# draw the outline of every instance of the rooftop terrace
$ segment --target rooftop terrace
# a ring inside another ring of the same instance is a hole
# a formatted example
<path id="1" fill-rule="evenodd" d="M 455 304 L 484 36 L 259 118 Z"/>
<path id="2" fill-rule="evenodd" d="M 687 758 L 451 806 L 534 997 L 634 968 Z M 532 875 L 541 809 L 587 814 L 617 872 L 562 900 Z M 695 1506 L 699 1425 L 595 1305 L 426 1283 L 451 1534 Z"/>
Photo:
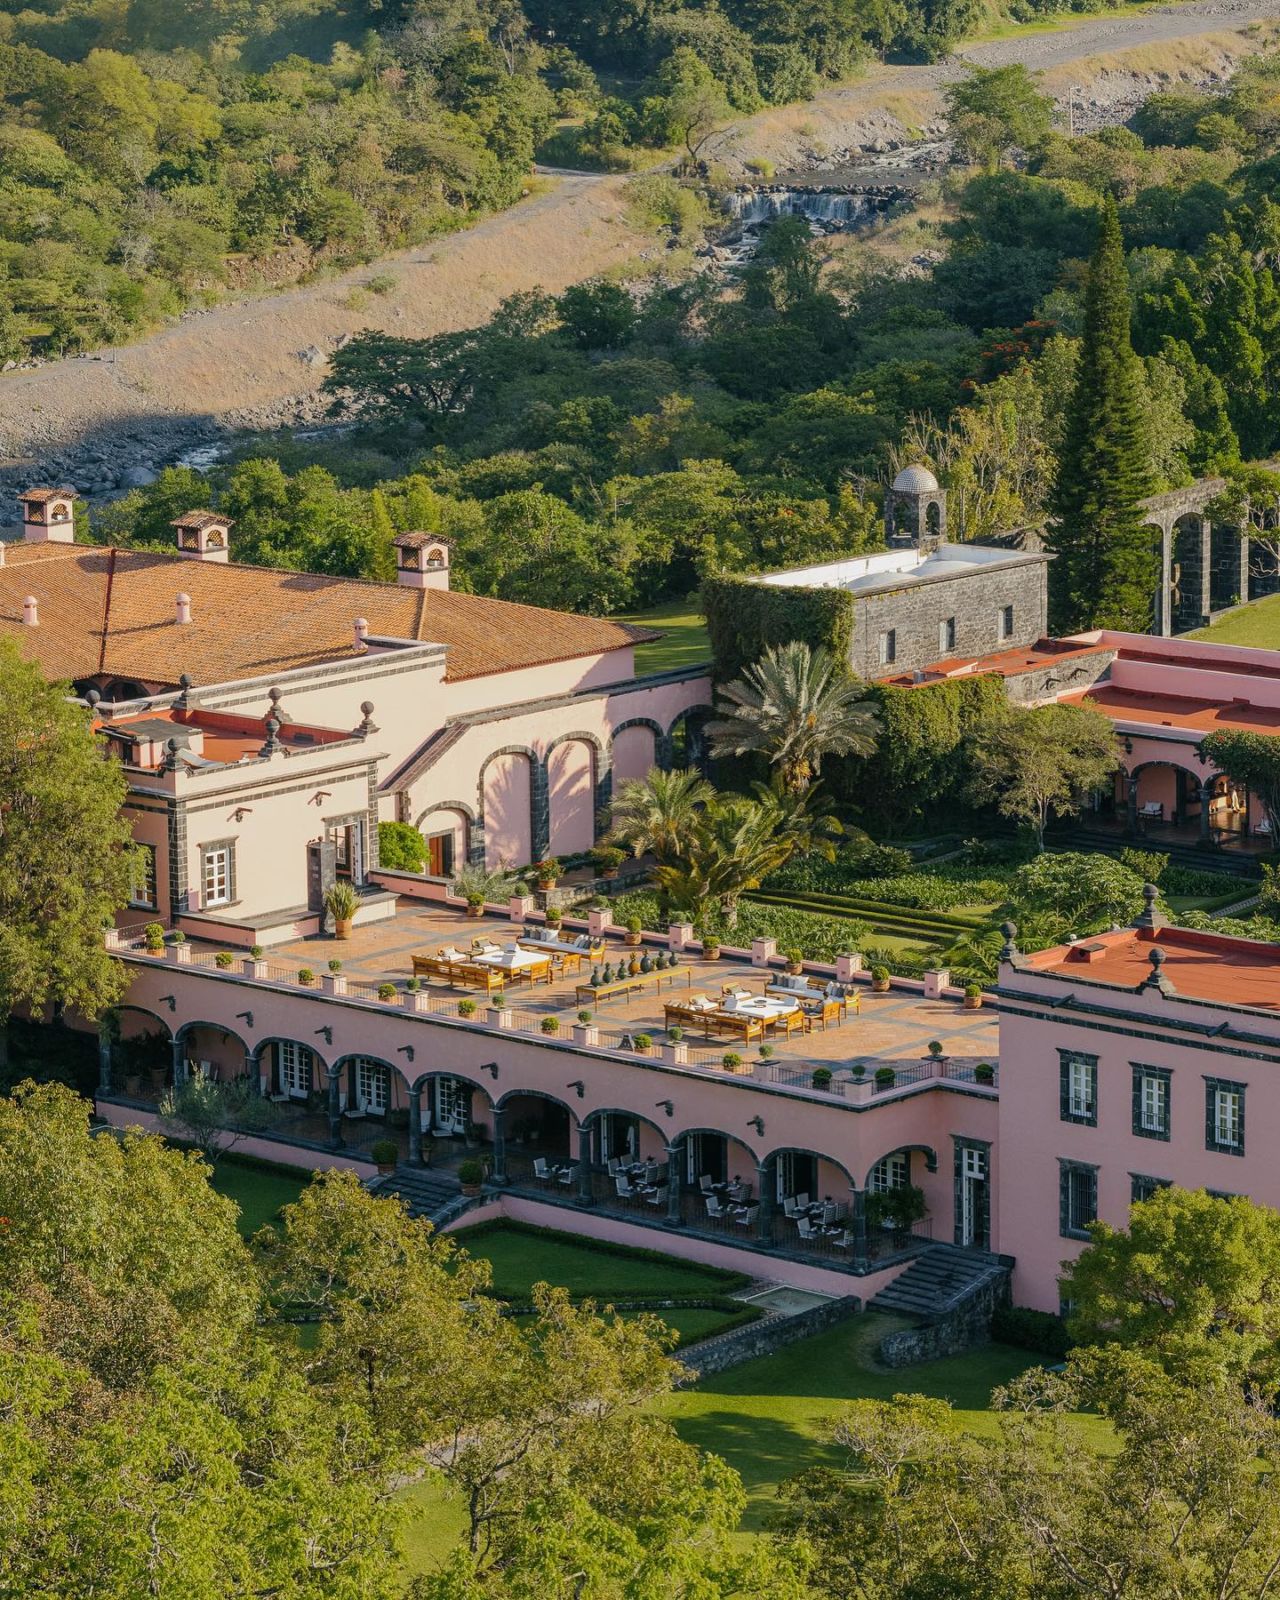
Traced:
<path id="1" fill-rule="evenodd" d="M 1152 981 L 1154 968 L 1180 997 L 1280 1012 L 1280 946 L 1177 927 L 1131 928 L 1100 934 L 1071 946 L 1062 946 L 1021 957 L 1021 969 L 1132 990 Z"/>

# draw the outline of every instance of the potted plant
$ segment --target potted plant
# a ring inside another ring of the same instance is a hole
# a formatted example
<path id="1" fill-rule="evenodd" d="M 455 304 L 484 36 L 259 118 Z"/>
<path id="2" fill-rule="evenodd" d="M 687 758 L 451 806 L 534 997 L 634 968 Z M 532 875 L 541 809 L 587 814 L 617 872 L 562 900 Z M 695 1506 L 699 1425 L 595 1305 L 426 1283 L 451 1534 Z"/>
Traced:
<path id="1" fill-rule="evenodd" d="M 559 1033 L 560 1025 L 559 1019 L 554 1016 L 546 1016 L 541 1020 L 540 1029 L 543 1034 L 552 1035 Z"/>
<path id="2" fill-rule="evenodd" d="M 148 953 L 158 953 L 162 951 L 164 946 L 164 926 L 158 922 L 147 923 L 144 929 L 144 939 L 145 947 Z"/>
<path id="3" fill-rule="evenodd" d="M 993 1065 L 987 1062 L 979 1062 L 974 1069 L 974 1079 L 975 1083 L 989 1086 L 994 1084 L 995 1072 Z"/>
<path id="4" fill-rule="evenodd" d="M 473 919 L 478 919 L 483 916 L 485 904 L 483 894 L 471 893 L 466 898 L 466 904 L 467 916 Z"/>
<path id="5" fill-rule="evenodd" d="M 830 1090 L 833 1076 L 831 1069 L 821 1066 L 814 1069 L 812 1076 L 812 1087 L 816 1090 Z"/>
<path id="6" fill-rule="evenodd" d="M 883 966 L 874 966 L 871 973 L 873 992 L 887 992 L 890 987 L 890 976 L 888 968 Z"/>
<path id="7" fill-rule="evenodd" d="M 673 1026 L 667 1029 L 668 1039 L 673 1043 L 677 1043 L 681 1042 L 684 1036 L 684 1030 L 678 1026 Z"/>
<path id="8" fill-rule="evenodd" d="M 215 964 L 219 969 L 226 970 L 231 969 L 235 958 L 233 953 L 229 951 L 218 951 L 215 956 Z"/>
<path id="9" fill-rule="evenodd" d="M 758 1047 L 758 1054 L 761 1061 L 767 1062 L 775 1055 L 775 1047 L 767 1043 L 761 1043 Z"/>
<path id="10" fill-rule="evenodd" d="M 738 1052 L 728 1051 L 722 1057 L 722 1066 L 724 1070 L 733 1073 L 738 1072 L 742 1065 L 742 1057 Z"/>
<path id="11" fill-rule="evenodd" d="M 172 932 L 170 938 L 173 945 L 182 945 L 186 943 L 186 934 L 181 929 L 177 929 Z"/>
<path id="12" fill-rule="evenodd" d="M 398 1144 L 393 1140 L 384 1138 L 375 1141 L 371 1147 L 370 1154 L 376 1165 L 380 1174 L 387 1175 L 393 1173 L 398 1162 L 399 1156 Z"/>
<path id="13" fill-rule="evenodd" d="M 342 940 L 349 939 L 353 921 L 359 902 L 359 898 L 352 884 L 345 880 L 338 880 L 330 885 L 323 896 L 326 910 L 333 919 L 335 936 Z"/>
<path id="14" fill-rule="evenodd" d="M 866 1071 L 866 1066 L 864 1062 L 859 1061 L 854 1063 L 851 1069 L 852 1075 L 856 1082 L 860 1082 L 864 1079 Z"/>
<path id="15" fill-rule="evenodd" d="M 593 1014 L 590 1010 L 584 1009 L 577 1012 L 577 1019 L 578 1023 L 584 1026 L 588 1025 L 592 1022 Z"/>
<path id="16" fill-rule="evenodd" d="M 469 1019 L 475 1016 L 477 1009 L 476 1000 L 466 998 L 458 1001 L 457 1006 L 458 1016 L 463 1019 Z"/>
<path id="17" fill-rule="evenodd" d="M 875 1070 L 874 1079 L 877 1089 L 883 1090 L 893 1086 L 896 1081 L 896 1072 L 894 1068 L 887 1066 L 883 1066 Z"/>
<path id="18" fill-rule="evenodd" d="M 626 851 L 615 846 L 603 845 L 593 850 L 592 855 L 602 879 L 612 880 L 617 878 L 622 864 L 626 857 Z"/>
<path id="19" fill-rule="evenodd" d="M 396 985 L 391 982 L 384 982 L 379 985 L 377 991 L 378 998 L 385 1002 L 395 1001 L 398 997 L 398 991 Z"/>
<path id="20" fill-rule="evenodd" d="M 653 1041 L 652 1036 L 646 1033 L 639 1033 L 634 1036 L 635 1053 L 644 1056 L 651 1056 L 653 1049 Z"/>
<path id="21" fill-rule="evenodd" d="M 624 943 L 629 946 L 639 946 L 642 941 L 643 923 L 638 917 L 632 917 L 627 920 L 625 927 Z"/>
<path id="22" fill-rule="evenodd" d="M 473 1157 L 463 1161 L 458 1167 L 458 1176 L 464 1196 L 479 1196 L 486 1175 L 484 1163 L 479 1159 Z"/>
<path id="23" fill-rule="evenodd" d="M 702 955 L 706 961 L 717 961 L 720 956 L 720 943 L 718 938 L 708 936 L 703 941 Z"/>
<path id="24" fill-rule="evenodd" d="M 983 991 L 981 985 L 975 982 L 971 982 L 965 985 L 963 1004 L 964 1009 L 973 1010 L 981 1008 L 983 1001 Z"/>
<path id="25" fill-rule="evenodd" d="M 799 948 L 794 947 L 785 951 L 786 967 L 787 973 L 794 976 L 802 974 L 803 969 L 803 951 Z"/>
<path id="26" fill-rule="evenodd" d="M 923 1220 L 927 1213 L 926 1197 L 922 1189 L 912 1184 L 905 1184 L 896 1188 L 867 1195 L 867 1215 L 869 1225 L 885 1227 L 896 1232 L 907 1233 L 916 1222 Z"/>
<path id="27" fill-rule="evenodd" d="M 554 857 L 549 857 L 535 863 L 534 869 L 538 889 L 545 892 L 554 888 L 560 876 L 560 861 Z"/>
<path id="28" fill-rule="evenodd" d="M 307 987 L 312 986 L 315 981 L 315 974 L 313 970 L 308 967 L 303 967 L 298 970 L 297 977 L 297 981 L 300 986 Z"/>
<path id="29" fill-rule="evenodd" d="M 562 926 L 563 914 L 559 908 L 552 907 L 547 909 L 545 916 L 545 923 L 548 929 L 557 930 Z"/>
<path id="30" fill-rule="evenodd" d="M 927 1048 L 929 1056 L 935 1062 L 939 1060 L 943 1054 L 943 1047 L 940 1041 L 933 1040 L 928 1043 Z"/>
<path id="31" fill-rule="evenodd" d="M 250 958 L 256 961 L 263 959 L 264 955 L 264 948 L 260 945 L 256 944 L 250 947 L 249 954 Z"/>

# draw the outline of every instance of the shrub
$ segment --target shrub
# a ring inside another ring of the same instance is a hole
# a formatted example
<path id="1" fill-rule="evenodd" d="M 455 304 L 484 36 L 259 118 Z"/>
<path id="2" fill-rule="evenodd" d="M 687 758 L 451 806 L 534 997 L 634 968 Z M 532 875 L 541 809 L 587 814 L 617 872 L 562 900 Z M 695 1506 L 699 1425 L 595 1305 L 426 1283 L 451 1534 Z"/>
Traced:
<path id="1" fill-rule="evenodd" d="M 472 999 L 461 999 L 457 1005 L 457 1009 L 459 1017 L 464 1019 L 474 1017 L 477 1010 L 477 1003 Z"/>
<path id="2" fill-rule="evenodd" d="M 563 919 L 563 913 L 557 908 L 551 908 L 546 911 L 545 917 L 546 925 L 552 928 L 557 928 L 561 926 Z"/>
<path id="3" fill-rule="evenodd" d="M 869 1194 L 866 1203 L 868 1225 L 875 1226 L 886 1225 L 892 1228 L 905 1231 L 925 1217 L 927 1209 L 924 1191 L 916 1185 L 906 1184 L 890 1190 Z"/>
<path id="4" fill-rule="evenodd" d="M 976 999 L 981 997 L 983 993 L 982 985 L 976 982 L 971 982 L 965 985 L 964 992 L 966 998 L 971 999 Z"/>
<path id="5" fill-rule="evenodd" d="M 559 878 L 561 874 L 561 863 L 557 857 L 549 857 L 535 863 L 533 869 L 539 884 L 554 884 Z"/>
<path id="6" fill-rule="evenodd" d="M 158 922 L 151 922 L 144 927 L 144 939 L 147 950 L 158 950 L 163 948 L 164 942 L 164 926 Z"/>
<path id="7" fill-rule="evenodd" d="M 994 1083 L 995 1071 L 994 1067 L 991 1063 L 981 1062 L 975 1065 L 974 1072 L 975 1082 L 988 1085 Z"/>
<path id="8" fill-rule="evenodd" d="M 378 986 L 377 993 L 379 999 L 383 1001 L 389 1001 L 393 1000 L 397 997 L 398 991 L 396 985 L 391 982 L 384 982 Z"/>
<path id="9" fill-rule="evenodd" d="M 813 1070 L 812 1079 L 812 1088 L 819 1090 L 826 1090 L 830 1088 L 833 1076 L 831 1069 L 824 1067 L 819 1067 Z"/>
<path id="10" fill-rule="evenodd" d="M 261 960 L 264 954 L 264 950 L 262 946 L 254 944 L 249 951 L 249 956 L 255 960 Z"/>
<path id="11" fill-rule="evenodd" d="M 877 1086 L 882 1088 L 890 1086 L 896 1081 L 896 1071 L 891 1067 L 883 1066 L 875 1070 L 874 1079 Z"/>
<path id="12" fill-rule="evenodd" d="M 466 896 L 466 903 L 471 910 L 479 909 L 483 908 L 485 901 L 483 894 L 473 892 Z"/>
<path id="13" fill-rule="evenodd" d="M 469 1158 L 461 1163 L 458 1168 L 458 1178 L 461 1184 L 469 1186 L 483 1184 L 486 1174 L 484 1163 L 476 1158 Z"/>
<path id="14" fill-rule="evenodd" d="M 186 941 L 186 934 L 180 929 L 175 929 L 170 936 L 172 944 L 184 944 Z M 260 947 L 255 946 L 254 949 L 260 951 Z"/>
<path id="15" fill-rule="evenodd" d="M 363 286 L 372 294 L 380 296 L 388 294 L 397 286 L 398 280 L 394 274 L 386 273 L 377 273 L 366 280 Z"/>
<path id="16" fill-rule="evenodd" d="M 421 982 L 416 976 L 408 979 L 405 986 L 408 993 L 418 993 L 421 988 Z"/>
<path id="17" fill-rule="evenodd" d="M 768 157 L 755 157 L 746 160 L 744 164 L 747 171 L 768 182 L 773 178 L 775 171 L 774 163 Z"/>
<path id="18" fill-rule="evenodd" d="M 775 1047 L 767 1043 L 761 1043 L 758 1047 L 758 1053 L 761 1060 L 766 1061 L 770 1060 L 775 1054 Z"/>
<path id="19" fill-rule="evenodd" d="M 422 873 L 426 862 L 426 843 L 420 831 L 408 823 L 385 821 L 378 824 L 379 861 L 381 866 L 389 870 L 397 870 Z"/>
<path id="20" fill-rule="evenodd" d="M 342 967 L 342 963 L 340 959 L 336 958 L 330 958 L 327 964 L 328 969 L 330 973 L 336 974 L 340 972 Z"/>
<path id="21" fill-rule="evenodd" d="M 579 1023 L 585 1026 L 591 1023 L 593 1014 L 590 1010 L 584 1009 L 577 1012 L 577 1019 Z"/>
<path id="22" fill-rule="evenodd" d="M 325 908 L 336 921 L 348 921 L 354 916 L 359 904 L 359 897 L 353 886 L 345 880 L 338 880 L 329 886 L 324 895 Z"/>
<path id="23" fill-rule="evenodd" d="M 380 1165 L 393 1165 L 397 1163 L 399 1158 L 399 1148 L 395 1141 L 388 1139 L 379 1139 L 373 1143 L 370 1149 L 370 1155 L 375 1162 Z"/>
<path id="24" fill-rule="evenodd" d="M 634 1044 L 638 1050 L 648 1050 L 653 1048 L 653 1037 L 647 1033 L 637 1033 L 634 1037 Z"/>
<path id="25" fill-rule="evenodd" d="M 1164 873 L 1169 865 L 1169 854 L 1132 848 L 1125 848 L 1119 851 L 1118 858 L 1123 865 L 1137 874 L 1145 882 L 1160 884 Z"/>
<path id="26" fill-rule="evenodd" d="M 502 1008 L 505 1004 L 505 995 L 503 991 L 499 990 L 493 992 L 489 997 L 489 1002 L 492 1008 Z"/>
<path id="27" fill-rule="evenodd" d="M 1065 1323 L 1055 1314 L 1023 1307 L 1002 1306 L 996 1309 L 991 1320 L 991 1336 L 993 1340 L 1059 1359 L 1065 1359 L 1072 1345 Z"/>
<path id="28" fill-rule="evenodd" d="M 874 983 L 880 984 L 888 982 L 890 978 L 890 973 L 888 967 L 881 965 L 876 965 L 871 970 L 871 976 Z"/>
<path id="29" fill-rule="evenodd" d="M 731 1051 L 725 1053 L 722 1057 L 722 1065 L 724 1069 L 733 1071 L 742 1065 L 742 1058 L 740 1054 Z"/>
<path id="30" fill-rule="evenodd" d="M 560 1026 L 558 1018 L 551 1016 L 546 1016 L 541 1020 L 540 1027 L 542 1033 L 549 1035 L 558 1033 Z"/>
<path id="31" fill-rule="evenodd" d="M 797 965 L 802 963 L 804 959 L 804 953 L 802 949 L 798 947 L 794 947 L 787 949 L 784 953 L 785 960 L 790 964 Z"/>
<path id="32" fill-rule="evenodd" d="M 935 1059 L 941 1056 L 943 1052 L 943 1047 L 940 1041 L 936 1040 L 930 1040 L 927 1046 L 929 1055 Z"/>
<path id="33" fill-rule="evenodd" d="M 221 969 L 228 969 L 233 965 L 235 957 L 233 953 L 229 951 L 219 951 L 215 956 L 215 965 Z"/>
<path id="34" fill-rule="evenodd" d="M 313 984 L 315 980 L 315 974 L 313 970 L 308 967 L 298 969 L 297 980 L 300 986 L 309 986 Z"/>
<path id="35" fill-rule="evenodd" d="M 643 923 L 639 917 L 633 916 L 627 919 L 626 925 L 626 931 L 633 935 L 643 932 Z"/>
<path id="36" fill-rule="evenodd" d="M 678 1043 L 683 1039 L 684 1033 L 683 1029 L 678 1026 L 673 1026 L 667 1030 L 668 1037 L 672 1043 Z"/>

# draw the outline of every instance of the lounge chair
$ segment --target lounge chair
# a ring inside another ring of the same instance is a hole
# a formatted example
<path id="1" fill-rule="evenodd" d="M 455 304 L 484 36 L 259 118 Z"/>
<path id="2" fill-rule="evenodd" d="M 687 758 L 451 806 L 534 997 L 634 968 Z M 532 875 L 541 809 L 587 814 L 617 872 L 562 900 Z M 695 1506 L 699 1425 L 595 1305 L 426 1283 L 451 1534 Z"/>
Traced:
<path id="1" fill-rule="evenodd" d="M 747 1228 L 751 1227 L 754 1223 L 760 1208 L 758 1202 L 735 1208 L 733 1212 L 733 1219 L 737 1225 Z"/>
<path id="2" fill-rule="evenodd" d="M 533 1165 L 535 1177 L 544 1182 L 551 1182 L 553 1175 L 549 1168 L 546 1158 L 540 1157 L 534 1159 Z"/>
<path id="3" fill-rule="evenodd" d="M 645 1203 L 656 1208 L 665 1206 L 669 1191 L 669 1186 L 664 1184 L 647 1191 L 644 1196 Z"/>

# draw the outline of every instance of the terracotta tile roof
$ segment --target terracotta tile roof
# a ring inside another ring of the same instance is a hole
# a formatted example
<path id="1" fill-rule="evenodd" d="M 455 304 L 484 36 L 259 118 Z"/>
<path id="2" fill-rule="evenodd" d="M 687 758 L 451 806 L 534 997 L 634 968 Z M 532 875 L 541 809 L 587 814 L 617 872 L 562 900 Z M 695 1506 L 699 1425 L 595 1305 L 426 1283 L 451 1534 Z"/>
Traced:
<path id="1" fill-rule="evenodd" d="M 20 503 L 47 503 L 55 500 L 75 498 L 75 490 L 70 488 L 32 488 L 24 491 L 16 497 Z"/>
<path id="2" fill-rule="evenodd" d="M 445 548 L 449 548 L 449 541 L 434 535 L 423 532 L 409 532 L 396 536 L 391 542 L 394 547 L 412 549 L 419 549 L 431 545 L 437 545 Z"/>
<path id="3" fill-rule="evenodd" d="M 1280 946 L 1201 931 L 1166 926 L 1153 930 L 1128 929 L 1097 935 L 1076 945 L 1045 950 L 1022 958 L 1026 967 L 1067 979 L 1077 978 L 1119 988 L 1134 989 L 1152 976 L 1151 949 L 1157 945 L 1164 954 L 1161 971 L 1184 997 L 1280 1011 Z"/>
<path id="4" fill-rule="evenodd" d="M 79 545 L 9 543 L 0 570 L 0 636 L 8 636 L 52 678 L 78 678 L 103 673 L 174 685 L 184 671 L 199 685 L 266 675 L 355 655 L 353 622 L 363 615 L 372 635 L 446 645 L 449 681 L 598 654 L 661 636 L 649 629 L 458 593 L 184 558 L 176 554 Z M 175 624 L 175 597 L 181 590 L 191 597 L 192 622 Z M 29 594 L 39 602 L 39 627 L 23 625 L 23 600 Z"/>
<path id="5" fill-rule="evenodd" d="M 199 530 L 212 526 L 229 528 L 235 525 L 233 520 L 211 510 L 192 510 L 172 520 L 171 524 L 174 528 Z"/>

